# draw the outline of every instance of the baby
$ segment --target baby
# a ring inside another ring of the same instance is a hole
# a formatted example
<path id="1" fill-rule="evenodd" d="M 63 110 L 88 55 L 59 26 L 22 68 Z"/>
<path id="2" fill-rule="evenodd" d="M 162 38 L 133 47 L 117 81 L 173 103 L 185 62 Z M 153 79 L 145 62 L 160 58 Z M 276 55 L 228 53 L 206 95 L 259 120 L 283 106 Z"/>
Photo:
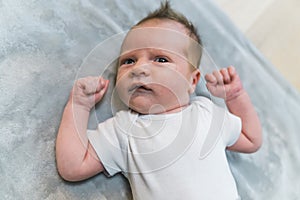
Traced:
<path id="1" fill-rule="evenodd" d="M 200 78 L 200 72 L 198 68 L 202 54 L 201 41 L 193 25 L 182 15 L 172 10 L 167 1 L 158 9 L 139 22 L 128 33 L 122 44 L 116 81 L 116 89 L 120 99 L 130 109 L 117 112 L 115 116 L 99 124 L 97 130 L 87 130 L 88 119 L 91 110 L 102 98 L 107 90 L 109 82 L 101 77 L 88 77 L 77 80 L 74 86 L 64 111 L 57 138 L 56 149 L 57 166 L 60 174 L 65 180 L 72 181 L 84 180 L 101 172 L 105 172 L 110 176 L 120 172 L 129 180 L 134 199 L 231 199 L 239 199 L 238 192 L 226 158 L 225 150 L 249 153 L 257 151 L 262 144 L 260 122 L 248 95 L 242 86 L 241 80 L 232 66 L 205 75 L 208 89 L 212 95 L 223 98 L 229 111 L 214 105 L 209 99 L 202 97 L 190 98 Z"/>

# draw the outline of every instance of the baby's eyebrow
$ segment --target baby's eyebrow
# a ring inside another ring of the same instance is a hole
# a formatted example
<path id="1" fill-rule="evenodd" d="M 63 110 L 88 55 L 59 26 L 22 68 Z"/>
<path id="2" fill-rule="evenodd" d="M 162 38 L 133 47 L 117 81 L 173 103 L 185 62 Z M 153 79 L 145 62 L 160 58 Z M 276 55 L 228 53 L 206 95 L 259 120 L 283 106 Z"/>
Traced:
<path id="1" fill-rule="evenodd" d="M 121 52 L 120 56 L 119 54 L 119 61 L 120 59 L 121 58 L 125 58 L 134 56 L 133 55 L 135 50 L 132 50 L 130 51 Z"/>

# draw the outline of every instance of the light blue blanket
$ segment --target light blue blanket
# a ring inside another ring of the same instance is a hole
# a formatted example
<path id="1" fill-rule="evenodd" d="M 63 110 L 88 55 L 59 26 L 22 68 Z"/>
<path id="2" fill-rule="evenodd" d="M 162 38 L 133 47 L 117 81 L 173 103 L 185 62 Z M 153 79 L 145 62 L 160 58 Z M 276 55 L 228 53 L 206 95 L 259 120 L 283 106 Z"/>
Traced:
<path id="1" fill-rule="evenodd" d="M 81 65 L 86 62 L 86 58 L 95 46 L 116 34 L 127 30 L 150 11 L 158 7 L 160 1 L 82 0 L 41 1 L 1 0 L 0 5 L 0 168 L 0 199 L 27 199 L 31 200 L 78 199 L 131 199 L 130 191 L 127 181 L 121 176 L 107 178 L 102 174 L 81 183 L 67 183 L 57 175 L 55 160 L 55 140 L 63 109 L 75 78 L 83 75 Z M 228 152 L 229 161 L 242 199 L 266 200 L 298 199 L 300 195 L 300 145 L 299 126 L 300 120 L 300 96 L 260 53 L 233 25 L 211 0 L 191 0 L 183 1 L 175 0 L 171 2 L 175 9 L 183 13 L 196 24 L 204 42 L 205 48 L 217 66 L 222 67 L 235 65 L 262 121 L 264 142 L 260 151 L 251 155 Z M 97 120 L 101 121 L 111 116 L 110 100 L 106 99 L 96 108 Z M 113 69 L 105 74 L 113 80 Z M 204 91 L 199 86 L 198 93 Z M 95 126 L 93 120 L 89 126 Z"/>

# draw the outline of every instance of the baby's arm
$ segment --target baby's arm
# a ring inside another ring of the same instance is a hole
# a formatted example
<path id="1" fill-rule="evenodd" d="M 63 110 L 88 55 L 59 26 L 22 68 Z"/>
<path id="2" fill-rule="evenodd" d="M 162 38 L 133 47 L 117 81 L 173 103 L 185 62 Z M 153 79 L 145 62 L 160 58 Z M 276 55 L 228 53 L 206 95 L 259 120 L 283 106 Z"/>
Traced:
<path id="1" fill-rule="evenodd" d="M 60 174 L 63 178 L 69 181 L 79 181 L 90 177 L 104 170 L 101 163 L 97 158 L 96 154 L 93 148 L 89 143 L 86 136 L 88 120 L 90 111 L 95 104 L 101 100 L 108 87 L 108 81 L 98 77 L 88 77 L 77 80 L 72 90 L 71 94 L 64 111 L 58 133 L 56 144 L 56 153 L 57 167 Z"/>
<path id="2" fill-rule="evenodd" d="M 219 70 L 221 71 L 215 71 L 211 74 L 206 74 L 205 78 L 207 82 L 207 88 L 213 95 L 224 99 L 228 108 L 230 112 L 240 117 L 242 121 L 242 132 L 236 143 L 228 148 L 230 150 L 242 152 L 249 153 L 257 151 L 260 147 L 262 143 L 262 139 L 261 128 L 260 122 L 256 112 L 247 93 L 244 89 L 241 82 L 240 78 L 236 72 L 234 67 L 229 67 Z"/>

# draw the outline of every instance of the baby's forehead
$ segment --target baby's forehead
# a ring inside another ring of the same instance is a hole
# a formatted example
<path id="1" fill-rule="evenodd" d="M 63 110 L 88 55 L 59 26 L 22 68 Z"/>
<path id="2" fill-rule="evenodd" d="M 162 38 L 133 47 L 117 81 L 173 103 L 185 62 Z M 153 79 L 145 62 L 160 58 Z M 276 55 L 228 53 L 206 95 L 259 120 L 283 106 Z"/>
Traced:
<path id="1" fill-rule="evenodd" d="M 122 46 L 121 52 L 125 52 L 132 51 L 138 49 L 158 49 L 173 52 L 175 52 L 179 54 L 186 55 L 189 44 L 191 39 L 184 34 L 177 31 L 172 30 L 163 28 L 148 27 L 144 28 L 135 28 L 129 31 L 124 40 Z"/>

